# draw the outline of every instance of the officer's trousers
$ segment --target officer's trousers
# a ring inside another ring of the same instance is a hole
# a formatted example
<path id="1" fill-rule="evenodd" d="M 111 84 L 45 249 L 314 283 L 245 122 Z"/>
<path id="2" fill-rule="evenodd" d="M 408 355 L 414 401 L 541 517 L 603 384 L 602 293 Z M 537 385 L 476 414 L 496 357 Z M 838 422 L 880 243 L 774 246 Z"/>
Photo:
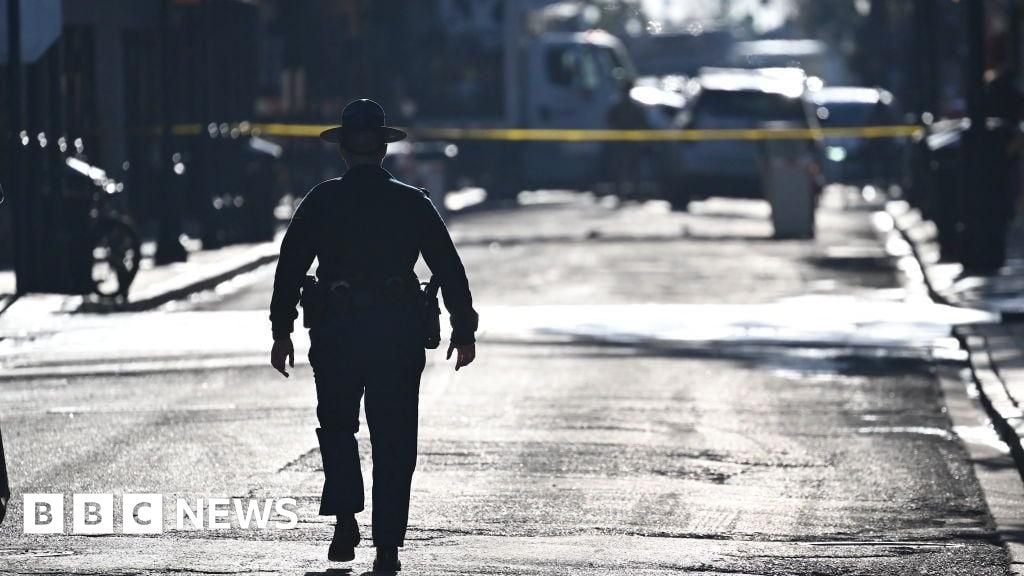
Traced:
<path id="1" fill-rule="evenodd" d="M 356 513 L 364 509 L 364 490 L 356 434 L 359 427 L 360 398 L 365 395 L 365 411 L 372 448 L 373 477 L 372 496 L 373 500 L 372 523 L 374 544 L 379 547 L 403 546 L 407 526 L 411 483 L 417 456 L 418 398 L 420 377 L 426 361 L 415 309 L 403 303 L 381 303 L 329 311 L 327 315 L 310 329 L 310 362 L 313 367 L 318 399 L 317 414 L 320 426 L 317 432 L 321 450 L 325 479 L 320 508 L 320 515 L 340 515 Z"/>

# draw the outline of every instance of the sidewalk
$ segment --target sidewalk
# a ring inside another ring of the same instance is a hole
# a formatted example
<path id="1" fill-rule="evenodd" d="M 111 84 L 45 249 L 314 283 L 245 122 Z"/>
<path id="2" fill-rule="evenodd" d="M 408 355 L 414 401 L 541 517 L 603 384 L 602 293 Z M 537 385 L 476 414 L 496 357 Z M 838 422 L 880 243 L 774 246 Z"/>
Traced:
<path id="1" fill-rule="evenodd" d="M 126 304 L 117 306 L 117 310 L 138 311 L 151 309 L 173 300 L 180 299 L 194 293 L 210 289 L 231 278 L 276 260 L 278 256 L 280 237 L 274 241 L 255 244 L 240 244 L 212 250 L 199 250 L 191 252 L 187 262 L 158 266 L 145 262 L 133 284 Z M 93 301 L 85 301 L 79 311 L 109 311 L 111 306 Z"/>
<path id="2" fill-rule="evenodd" d="M 213 287 L 238 275 L 277 260 L 283 229 L 272 242 L 233 245 L 213 250 L 193 249 L 188 245 L 189 257 L 187 262 L 155 267 L 149 257 L 143 259 L 140 270 L 131 287 L 127 303 L 117 304 L 98 301 L 95 297 L 42 295 L 15 297 L 16 281 L 14 271 L 0 269 L 0 318 L 16 313 L 18 308 L 31 308 L 34 314 L 47 311 L 51 313 L 144 311 Z M 481 197 L 477 188 L 449 194 L 451 204 L 444 213 L 446 220 L 458 214 L 473 212 L 492 205 L 484 203 L 486 196 Z M 4 326 L 11 322 L 0 321 L 0 333 Z M 143 245 L 143 254 L 147 254 L 147 246 Z"/>
<path id="3" fill-rule="evenodd" d="M 233 277 L 274 261 L 278 254 L 280 237 L 273 242 L 234 245 L 212 250 L 196 250 L 189 253 L 189 261 L 156 267 L 150 260 L 144 260 L 130 291 L 128 301 L 120 304 L 103 302 L 91 297 L 36 294 L 21 296 L 12 302 L 15 285 L 14 273 L 9 271 L 0 271 L 0 333 L 20 320 L 30 320 L 41 313 L 58 314 L 80 312 L 143 311 L 211 288 Z"/>
<path id="4" fill-rule="evenodd" d="M 997 430 L 1008 445 L 1020 471 L 1024 474 L 1024 334 L 1024 229 L 1012 228 L 1009 235 L 1007 262 L 997 275 L 989 277 L 964 275 L 960 264 L 939 262 L 936 225 L 923 219 L 917 210 L 901 201 L 887 203 L 886 212 L 892 218 L 895 228 L 910 245 L 922 271 L 930 296 L 940 303 L 989 311 L 998 314 L 1001 320 L 997 323 L 965 325 L 955 328 L 954 334 L 969 355 L 970 368 L 981 400 Z"/>

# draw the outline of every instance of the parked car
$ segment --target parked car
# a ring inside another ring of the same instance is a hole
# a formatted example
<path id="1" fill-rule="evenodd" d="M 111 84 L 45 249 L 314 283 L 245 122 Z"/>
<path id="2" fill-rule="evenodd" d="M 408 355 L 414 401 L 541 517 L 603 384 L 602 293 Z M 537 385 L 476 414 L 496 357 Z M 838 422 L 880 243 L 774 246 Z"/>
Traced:
<path id="1" fill-rule="evenodd" d="M 806 78 L 801 71 L 790 69 L 739 70 L 735 69 L 704 69 L 697 79 L 700 86 L 682 124 L 685 128 L 701 130 L 783 128 L 813 129 L 818 126 L 813 113 L 813 107 L 806 96 Z M 680 175 L 682 185 L 666 198 L 677 208 L 684 209 L 690 200 L 718 196 L 749 198 L 765 198 L 762 173 L 765 155 L 770 148 L 763 141 L 754 140 L 710 138 L 687 143 L 682 147 Z M 796 148 L 806 157 L 806 173 L 817 195 L 823 184 L 820 175 L 820 144 L 810 137 Z M 791 152 L 795 149 L 790 146 L 783 148 Z"/>
<path id="2" fill-rule="evenodd" d="M 884 187 L 897 183 L 907 160 L 906 138 L 878 139 L 866 139 L 853 136 L 831 137 L 826 135 L 824 142 L 825 150 L 824 173 L 827 181 L 858 186 L 874 185 Z M 899 123 L 899 116 L 892 95 L 885 90 L 865 87 L 826 87 L 812 94 L 816 115 L 824 128 L 854 128 L 879 125 L 891 125 Z"/>

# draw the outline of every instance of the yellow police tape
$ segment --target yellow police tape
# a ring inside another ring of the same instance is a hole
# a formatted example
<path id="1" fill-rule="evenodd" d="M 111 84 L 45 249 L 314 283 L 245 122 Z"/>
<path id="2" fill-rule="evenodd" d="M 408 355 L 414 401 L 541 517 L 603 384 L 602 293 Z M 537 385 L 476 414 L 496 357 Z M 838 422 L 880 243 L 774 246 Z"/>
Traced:
<path id="1" fill-rule="evenodd" d="M 412 128 L 407 130 L 412 138 L 420 140 L 546 141 L 573 142 L 610 141 L 644 142 L 691 141 L 736 141 L 801 140 L 829 138 L 862 138 L 866 139 L 918 137 L 924 134 L 924 128 L 913 125 L 886 125 L 882 126 L 811 128 L 705 129 L 626 130 L 592 129 L 534 129 L 512 128 Z M 193 136 L 209 132 L 211 136 L 227 136 L 233 132 L 237 134 L 277 137 L 315 138 L 333 125 L 268 123 L 242 123 L 230 125 L 179 124 L 172 127 L 172 134 L 182 136 Z"/>

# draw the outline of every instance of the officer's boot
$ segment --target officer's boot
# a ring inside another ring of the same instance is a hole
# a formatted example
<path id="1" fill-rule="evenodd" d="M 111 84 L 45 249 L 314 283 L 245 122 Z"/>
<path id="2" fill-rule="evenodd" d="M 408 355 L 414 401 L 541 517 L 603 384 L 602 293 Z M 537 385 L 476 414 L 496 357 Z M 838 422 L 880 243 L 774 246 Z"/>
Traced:
<path id="1" fill-rule="evenodd" d="M 398 558 L 398 547 L 377 547 L 376 558 L 373 564 L 373 571 L 383 573 L 393 573 L 401 571 L 401 563 Z"/>
<path id="2" fill-rule="evenodd" d="M 355 556 L 354 549 L 358 545 L 360 538 L 358 526 L 353 513 L 363 509 L 363 489 L 356 442 L 351 432 L 343 433 L 334 433 L 330 429 L 318 428 L 317 432 L 323 465 L 325 479 L 321 500 L 320 515 L 336 515 L 338 519 L 332 541 L 328 551 L 328 560 L 341 562 L 353 560 Z"/>
<path id="3" fill-rule="evenodd" d="M 328 560 L 338 562 L 346 562 L 355 559 L 355 547 L 359 544 L 360 540 L 359 528 L 354 515 L 339 515 L 334 534 L 328 553 Z"/>

